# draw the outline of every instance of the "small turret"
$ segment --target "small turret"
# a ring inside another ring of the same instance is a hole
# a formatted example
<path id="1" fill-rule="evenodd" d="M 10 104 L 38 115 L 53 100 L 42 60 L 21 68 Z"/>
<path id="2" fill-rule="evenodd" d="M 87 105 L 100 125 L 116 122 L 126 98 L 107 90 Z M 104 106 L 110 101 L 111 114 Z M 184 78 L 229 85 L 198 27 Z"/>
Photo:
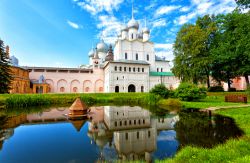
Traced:
<path id="1" fill-rule="evenodd" d="M 129 21 L 127 25 L 128 29 L 129 40 L 132 40 L 130 41 L 137 39 L 137 35 L 139 27 L 139 25 L 138 20 L 137 22 L 134 18 L 133 11 L 133 5 L 132 7 L 132 17 L 130 21 Z"/>
<path id="2" fill-rule="evenodd" d="M 8 60 L 10 57 L 10 50 L 8 44 L 6 47 L 6 53 Z"/>
<path id="3" fill-rule="evenodd" d="M 148 41 L 150 36 L 149 37 L 150 31 L 147 27 L 146 22 L 146 18 L 145 20 L 145 26 L 142 31 L 143 35 L 143 42 L 144 42 Z"/>
<path id="4" fill-rule="evenodd" d="M 92 60 L 93 64 L 93 68 L 99 68 L 100 67 L 100 63 L 98 62 L 100 62 L 100 58 L 99 58 L 97 49 L 96 47 L 95 52 Z"/>
<path id="5" fill-rule="evenodd" d="M 105 61 L 113 61 L 114 58 L 112 46 L 110 44 L 109 49 L 107 55 L 105 58 Z"/>

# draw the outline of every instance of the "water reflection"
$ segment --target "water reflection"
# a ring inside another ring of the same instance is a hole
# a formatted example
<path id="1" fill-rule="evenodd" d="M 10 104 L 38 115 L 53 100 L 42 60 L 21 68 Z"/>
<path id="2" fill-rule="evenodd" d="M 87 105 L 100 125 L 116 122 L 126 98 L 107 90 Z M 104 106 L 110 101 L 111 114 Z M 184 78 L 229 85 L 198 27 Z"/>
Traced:
<path id="1" fill-rule="evenodd" d="M 30 154 L 36 158 L 36 162 L 68 162 L 73 160 L 75 162 L 92 162 L 105 160 L 109 161 L 120 160 L 143 160 L 150 162 L 155 159 L 162 159 L 173 156 L 177 150 L 186 145 L 192 145 L 206 147 L 211 147 L 219 143 L 223 143 L 227 138 L 240 136 L 244 133 L 237 127 L 232 119 L 216 115 L 209 119 L 207 115 L 196 112 L 188 112 L 182 111 L 177 115 L 174 111 L 168 114 L 164 111 L 156 111 L 161 113 L 160 117 L 154 114 L 149 111 L 137 106 L 132 107 L 124 106 L 101 106 L 99 107 L 91 107 L 87 119 L 70 120 L 65 114 L 69 113 L 68 109 L 64 107 L 55 108 L 41 112 L 29 114 L 21 114 L 14 116 L 10 116 L 4 115 L 0 116 L 0 162 L 27 162 L 35 162 L 30 160 Z M 31 153 L 27 153 L 23 153 L 24 147 L 20 147 L 20 142 L 28 146 Z"/>
<path id="2" fill-rule="evenodd" d="M 111 106 L 105 106 L 104 109 L 100 108 L 92 108 L 89 117 L 90 115 L 91 122 L 89 126 L 89 135 L 102 149 L 107 142 L 102 142 L 103 138 L 107 136 L 108 139 L 104 139 L 105 141 L 109 141 L 109 144 L 112 144 L 111 140 L 113 139 L 113 143 L 118 155 L 118 159 L 125 160 L 145 160 L 149 162 L 152 160 L 151 156 L 153 152 L 157 150 L 157 133 L 162 130 L 170 130 L 174 129 L 174 125 L 178 119 L 178 115 L 169 115 L 166 117 L 162 117 L 160 118 L 152 116 L 149 111 L 137 106 L 133 107 L 129 107 L 125 106 L 121 107 Z"/>
<path id="3" fill-rule="evenodd" d="M 189 145 L 210 148 L 218 144 L 223 143 L 228 139 L 231 138 L 236 138 L 243 135 L 243 131 L 239 128 L 237 126 L 232 118 L 226 117 L 219 115 L 214 115 L 210 118 L 206 113 L 202 113 L 197 110 L 187 110 L 179 113 L 180 120 L 176 123 L 176 127 L 175 128 L 176 132 L 176 136 L 179 142 L 181 147 L 184 146 Z"/>

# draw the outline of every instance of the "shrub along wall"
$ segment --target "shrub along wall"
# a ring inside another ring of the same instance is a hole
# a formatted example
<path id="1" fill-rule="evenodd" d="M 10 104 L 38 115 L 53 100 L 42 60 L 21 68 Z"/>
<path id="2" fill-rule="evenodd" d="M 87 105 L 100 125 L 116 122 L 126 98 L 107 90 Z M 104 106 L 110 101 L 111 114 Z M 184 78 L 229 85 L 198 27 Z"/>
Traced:
<path id="1" fill-rule="evenodd" d="M 7 96 L 5 94 L 5 98 L 0 97 L 1 101 L 5 106 L 5 108 L 16 108 L 21 107 L 19 108 L 34 106 L 46 106 L 51 105 L 72 104 L 77 97 L 80 97 L 87 105 L 91 105 L 101 103 L 103 104 L 108 103 L 112 103 L 122 105 L 154 105 L 159 101 L 161 97 L 157 95 L 146 93 L 99 93 L 97 94 L 33 94 L 19 95 L 15 95 L 11 94 Z"/>

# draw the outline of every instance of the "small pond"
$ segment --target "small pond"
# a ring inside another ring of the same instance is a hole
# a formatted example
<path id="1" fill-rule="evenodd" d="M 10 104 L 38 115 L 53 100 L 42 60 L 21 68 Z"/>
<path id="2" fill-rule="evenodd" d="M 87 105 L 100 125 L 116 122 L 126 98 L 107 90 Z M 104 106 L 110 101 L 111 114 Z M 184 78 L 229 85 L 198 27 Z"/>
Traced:
<path id="1" fill-rule="evenodd" d="M 32 113 L 8 113 L 0 114 L 0 163 L 7 163 L 88 163 L 102 161 L 112 162 L 118 160 L 145 160 L 152 163 L 155 159 L 163 159 L 172 157 L 183 147 L 189 145 L 201 147 L 210 148 L 218 144 L 223 143 L 229 138 L 241 136 L 243 133 L 235 124 L 233 119 L 217 115 L 209 117 L 205 114 L 194 110 L 177 112 L 178 111 L 167 111 L 156 109 L 158 112 L 152 112 L 153 108 L 147 109 L 137 106 L 99 106 L 95 107 L 91 107 L 87 119 L 69 120 L 65 114 L 69 113 L 68 107 L 56 107 L 42 110 Z"/>

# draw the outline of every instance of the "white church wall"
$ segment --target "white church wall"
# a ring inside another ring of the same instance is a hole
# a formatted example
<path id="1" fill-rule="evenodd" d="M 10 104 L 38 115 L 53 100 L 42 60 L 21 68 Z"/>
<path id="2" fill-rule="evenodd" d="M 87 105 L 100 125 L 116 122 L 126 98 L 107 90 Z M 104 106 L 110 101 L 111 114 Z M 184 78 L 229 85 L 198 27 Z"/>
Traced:
<path id="1" fill-rule="evenodd" d="M 119 87 L 119 92 L 128 92 L 128 88 L 131 84 L 135 86 L 136 90 L 136 92 L 142 92 L 140 91 L 147 92 L 149 91 L 149 84 L 148 86 L 149 78 L 149 65 L 136 64 L 120 63 L 109 63 L 108 68 L 109 66 L 109 74 L 110 72 L 109 79 L 109 91 L 111 92 L 115 92 L 115 88 L 116 86 Z M 145 72 L 142 72 L 142 68 L 143 70 Z M 116 71 L 115 69 L 116 66 Z"/>

